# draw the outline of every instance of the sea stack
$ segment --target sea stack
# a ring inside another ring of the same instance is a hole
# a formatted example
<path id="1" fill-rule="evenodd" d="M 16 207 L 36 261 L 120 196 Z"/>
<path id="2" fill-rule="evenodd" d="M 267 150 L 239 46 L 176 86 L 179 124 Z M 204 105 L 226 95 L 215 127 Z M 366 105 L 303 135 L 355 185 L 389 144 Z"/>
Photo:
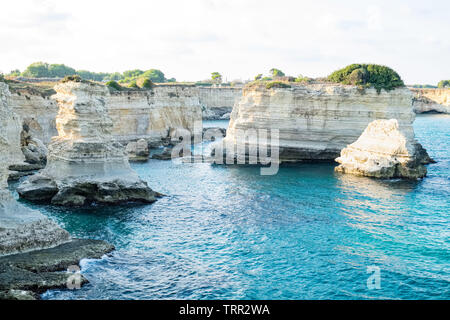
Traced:
<path id="1" fill-rule="evenodd" d="M 388 120 L 376 120 L 370 123 L 363 133 L 356 141 L 345 148 L 341 152 L 341 156 L 335 160 L 340 164 L 334 171 L 345 173 L 378 178 L 402 178 L 413 179 L 422 178 L 426 175 L 427 171 L 424 164 L 431 162 L 423 147 L 414 139 L 414 132 L 401 130 L 396 119 Z"/>
<path id="2" fill-rule="evenodd" d="M 6 99 L 9 93 L 8 86 L 4 83 L 0 81 L 0 256 L 52 247 L 70 241 L 70 237 L 69 233 L 37 211 L 28 208 L 22 205 L 15 200 L 7 188 L 7 181 L 9 173 L 8 166 L 21 160 L 21 156 L 17 154 L 17 149 L 20 149 L 20 131 L 21 127 L 17 115 L 12 112 L 7 103 Z"/>
<path id="3" fill-rule="evenodd" d="M 91 203 L 112 204 L 131 201 L 150 203 L 155 201 L 157 194 L 148 187 L 147 183 L 140 179 L 137 174 L 130 166 L 122 145 L 114 141 L 111 132 L 113 125 L 105 106 L 109 91 L 105 86 L 75 78 L 75 80 L 63 81 L 55 86 L 56 93 L 52 98 L 56 100 L 59 110 L 56 120 L 58 136 L 53 137 L 48 149 L 47 165 L 44 169 L 21 184 L 18 188 L 19 195 L 27 200 L 50 202 L 56 205 L 78 206 Z"/>
<path id="4" fill-rule="evenodd" d="M 415 117 L 412 108 L 412 92 L 403 86 L 389 91 L 383 90 L 379 92 L 374 88 L 361 88 L 355 85 L 347 85 L 325 82 L 315 81 L 311 83 L 285 83 L 281 86 L 268 87 L 265 82 L 249 84 L 244 88 L 241 100 L 234 106 L 224 142 L 227 154 L 236 152 L 238 146 L 254 147 L 245 140 L 246 136 L 237 134 L 241 132 L 267 130 L 269 136 L 271 128 L 279 130 L 279 162 L 320 161 L 333 161 L 344 147 L 353 142 L 358 138 L 370 122 L 379 119 L 398 119 L 399 128 L 408 135 L 413 132 L 412 124 Z M 265 147 L 260 143 L 256 148 Z M 269 149 L 270 138 L 267 143 L 267 149 Z"/>

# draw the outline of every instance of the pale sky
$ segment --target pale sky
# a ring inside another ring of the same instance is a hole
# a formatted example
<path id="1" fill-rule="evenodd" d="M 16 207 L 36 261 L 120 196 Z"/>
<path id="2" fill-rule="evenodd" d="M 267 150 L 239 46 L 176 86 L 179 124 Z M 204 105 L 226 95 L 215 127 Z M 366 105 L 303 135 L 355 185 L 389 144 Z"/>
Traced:
<path id="1" fill-rule="evenodd" d="M 266 73 L 273 67 L 283 70 L 286 74 L 295 76 L 299 74 L 312 77 L 324 76 L 351 63 L 374 63 L 388 65 L 398 72 L 407 84 L 420 83 L 436 84 L 440 80 L 450 78 L 450 1 L 378 0 L 335 1 L 317 0 L 312 1 L 278 0 L 158 0 L 148 1 L 128 0 L 124 1 L 74 0 L 15 0 L 2 3 L 0 9 L 0 71 L 5 72 L 18 68 L 22 71 L 32 62 L 63 63 L 76 69 L 111 72 L 137 68 L 144 70 L 154 68 L 162 70 L 168 78 L 173 77 L 180 81 L 208 79 L 211 72 L 218 71 L 228 80 L 253 78 L 257 73 Z"/>

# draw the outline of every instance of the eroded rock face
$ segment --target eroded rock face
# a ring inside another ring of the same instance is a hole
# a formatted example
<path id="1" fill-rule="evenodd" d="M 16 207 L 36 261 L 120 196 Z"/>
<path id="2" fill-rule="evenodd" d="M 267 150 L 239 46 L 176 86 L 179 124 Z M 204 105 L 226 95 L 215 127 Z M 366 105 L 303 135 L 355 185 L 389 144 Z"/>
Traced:
<path id="1" fill-rule="evenodd" d="M 400 88 L 387 92 L 383 90 L 379 93 L 373 88 L 362 90 L 355 86 L 346 86 L 338 84 L 323 83 L 307 84 L 296 84 L 292 83 L 290 88 L 276 88 L 268 89 L 263 85 L 255 85 L 244 88 L 241 100 L 234 107 L 224 143 L 229 146 L 227 153 L 237 152 L 236 146 L 243 145 L 253 147 L 237 134 L 240 129 L 247 133 L 249 129 L 258 130 L 269 130 L 268 135 L 270 137 L 270 129 L 279 129 L 279 162 L 312 161 L 333 161 L 345 146 L 355 141 L 361 134 L 370 122 L 377 119 L 398 119 L 399 128 L 409 136 L 413 133 L 412 124 L 415 116 L 412 110 L 412 93 L 406 88 Z M 269 150 L 270 138 L 266 146 Z"/>
<path id="2" fill-rule="evenodd" d="M 341 164 L 334 169 L 339 172 L 378 178 L 404 178 L 413 179 L 422 178 L 426 175 L 427 171 L 424 164 L 429 163 L 429 159 L 427 153 L 414 138 L 414 134 L 410 132 L 405 132 L 399 128 L 398 120 L 393 119 L 388 120 L 376 120 L 370 123 L 358 140 L 345 148 L 341 152 L 341 156 L 335 160 Z"/>
<path id="3" fill-rule="evenodd" d="M 450 114 L 450 88 L 436 89 L 411 89 L 414 94 L 413 107 L 415 113 L 429 113 L 427 112 L 445 113 Z"/>
<path id="4" fill-rule="evenodd" d="M 23 163 L 25 159 L 23 154 L 21 148 L 20 134 L 22 130 L 22 126 L 20 117 L 16 114 L 13 111 L 9 104 L 10 98 L 11 95 L 7 84 L 3 82 L 0 82 L 0 126 L 1 134 L 0 139 L 5 140 L 2 142 L 3 146 L 8 148 L 7 151 L 9 160 L 9 164 L 16 164 Z"/>
<path id="5" fill-rule="evenodd" d="M 58 136 L 53 138 L 48 148 L 47 166 L 37 174 L 24 182 L 18 187 L 18 192 L 21 197 L 34 201 L 44 201 L 59 205 L 72 205 L 77 206 L 94 202 L 108 204 L 131 201 L 145 202 L 150 203 L 156 201 L 155 194 L 138 176 L 130 167 L 122 145 L 114 141 L 112 135 L 113 124 L 107 112 L 106 103 L 109 92 L 106 87 L 88 82 L 69 82 L 58 84 L 55 88 L 57 94 L 53 97 L 58 103 L 59 111 L 56 121 Z"/>
<path id="6" fill-rule="evenodd" d="M 128 157 L 129 161 L 144 161 L 148 160 L 150 152 L 149 149 L 147 141 L 144 139 L 140 139 L 137 141 L 128 143 L 126 150 Z"/>
<path id="7" fill-rule="evenodd" d="M 8 169 L 9 165 L 21 159 L 17 154 L 17 147 L 20 147 L 20 130 L 21 126 L 17 116 L 11 111 L 3 97 L 8 90 L 6 85 L 0 82 L 0 98 L 2 98 L 0 106 L 0 256 L 39 249 L 53 247 L 71 240 L 69 233 L 37 211 L 28 208 L 15 201 L 7 187 L 7 181 L 9 173 Z"/>

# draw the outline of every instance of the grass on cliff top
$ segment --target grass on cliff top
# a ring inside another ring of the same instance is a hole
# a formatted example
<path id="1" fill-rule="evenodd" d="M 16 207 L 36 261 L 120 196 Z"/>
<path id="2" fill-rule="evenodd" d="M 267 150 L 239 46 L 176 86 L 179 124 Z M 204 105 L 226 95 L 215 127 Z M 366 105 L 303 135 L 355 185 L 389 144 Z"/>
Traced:
<path id="1" fill-rule="evenodd" d="M 56 92 L 53 88 L 55 84 L 54 82 L 45 82 L 33 83 L 21 82 L 11 79 L 5 78 L 4 82 L 8 84 L 11 93 L 21 95 L 21 94 L 38 95 L 43 98 L 47 98 L 56 93 Z"/>
<path id="2" fill-rule="evenodd" d="M 356 85 L 365 88 L 374 87 L 379 94 L 383 88 L 387 91 L 400 87 L 405 87 L 404 83 L 396 71 L 386 66 L 371 64 L 351 64 L 351 65 L 336 71 L 329 75 L 327 79 L 332 82 L 339 83 L 346 85 Z"/>

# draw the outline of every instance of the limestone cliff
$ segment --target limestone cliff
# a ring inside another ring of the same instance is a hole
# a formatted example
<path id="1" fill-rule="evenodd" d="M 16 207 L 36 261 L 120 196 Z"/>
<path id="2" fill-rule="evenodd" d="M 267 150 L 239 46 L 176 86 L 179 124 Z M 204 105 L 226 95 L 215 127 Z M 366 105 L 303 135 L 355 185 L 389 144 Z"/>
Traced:
<path id="1" fill-rule="evenodd" d="M 8 165 L 22 163 L 24 162 L 25 158 L 21 150 L 20 134 L 22 130 L 22 125 L 21 120 L 19 116 L 13 112 L 13 110 L 10 106 L 10 92 L 7 84 L 3 82 L 0 82 L 0 128 L 2 131 L 2 139 L 6 140 L 2 143 L 8 146 L 9 161 Z"/>
<path id="2" fill-rule="evenodd" d="M 29 128 L 29 133 L 31 137 L 41 140 L 45 145 L 50 142 L 52 137 L 57 135 L 55 119 L 58 112 L 58 107 L 55 100 L 51 99 L 50 95 L 43 95 L 36 91 L 25 89 L 17 89 L 12 92 L 10 104 L 16 113 L 21 117 L 23 124 Z"/>
<path id="3" fill-rule="evenodd" d="M 378 119 L 397 119 L 401 130 L 409 135 L 413 134 L 412 124 L 414 120 L 414 114 L 412 110 L 412 93 L 406 88 L 400 88 L 387 92 L 383 90 L 379 93 L 373 88 L 362 90 L 355 86 L 326 83 L 302 84 L 292 84 L 287 88 L 276 88 L 268 89 L 263 85 L 251 85 L 244 88 L 241 100 L 235 105 L 224 142 L 234 147 L 235 151 L 231 148 L 226 152 L 236 152 L 236 145 L 250 145 L 237 135 L 238 130 L 259 129 L 279 129 L 280 162 L 311 160 L 334 160 L 339 154 L 342 148 L 356 140 L 371 121 Z"/>
<path id="4" fill-rule="evenodd" d="M 411 179 L 422 178 L 426 175 L 427 171 L 423 164 L 428 163 L 427 155 L 414 138 L 414 134 L 409 131 L 404 132 L 399 128 L 398 121 L 394 119 L 388 120 L 376 120 L 370 123 L 361 136 L 353 143 L 349 145 L 341 151 L 341 156 L 335 160 L 341 164 L 334 169 L 338 172 L 380 178 L 406 178 Z"/>
<path id="5" fill-rule="evenodd" d="M 112 134 L 116 140 L 126 142 L 144 139 L 151 143 L 157 143 L 169 136 L 169 131 L 175 129 L 186 129 L 192 131 L 194 126 L 195 121 L 201 121 L 202 117 L 201 108 L 199 101 L 197 88 L 188 86 L 162 86 L 146 91 L 119 91 L 113 92 L 106 98 L 106 102 L 108 113 L 111 118 L 113 123 Z"/>
<path id="6" fill-rule="evenodd" d="M 436 89 L 418 89 L 414 88 L 410 90 L 414 93 L 413 106 L 414 112 L 419 113 L 433 112 L 442 113 L 446 113 L 450 114 L 450 88 Z"/>
<path id="7" fill-rule="evenodd" d="M 61 205 L 81 205 L 93 202 L 104 203 L 115 203 L 127 201 L 133 201 L 154 202 L 156 194 L 138 176 L 131 168 L 125 155 L 123 146 L 114 141 L 112 134 L 113 123 L 107 112 L 106 103 L 110 93 L 106 87 L 89 82 L 68 82 L 58 84 L 55 88 L 57 93 L 54 97 L 59 107 L 59 111 L 56 121 L 58 136 L 53 137 L 48 149 L 47 165 L 44 169 L 21 184 L 18 189 L 19 195 L 27 199 L 37 201 L 49 201 L 54 204 Z"/>
<path id="8" fill-rule="evenodd" d="M 203 119 L 215 119 L 226 118 L 231 111 L 235 102 L 240 100 L 242 88 L 221 88 L 199 87 L 184 85 L 167 85 L 165 86 L 157 86 L 147 91 L 115 91 L 106 97 L 106 108 L 113 122 L 112 134 L 117 140 L 126 144 L 131 141 L 136 141 L 140 139 L 145 139 L 151 144 L 157 144 L 168 135 L 169 130 L 178 129 L 185 129 L 192 130 L 195 121 L 201 121 L 203 115 Z M 55 120 L 58 112 L 57 102 L 49 95 L 33 89 L 29 86 L 20 86 L 11 93 L 10 105 L 17 114 L 22 118 L 22 122 L 29 127 L 31 137 L 41 140 L 45 144 L 50 143 L 52 137 L 57 135 L 56 124 Z"/>
<path id="9" fill-rule="evenodd" d="M 22 160 L 23 155 L 17 151 L 20 146 L 20 133 L 21 125 L 17 115 L 14 114 L 9 107 L 5 98 L 8 96 L 8 86 L 0 81 L 0 255 L 4 255 L 51 247 L 61 244 L 70 240 L 70 236 L 67 232 L 38 212 L 27 208 L 15 201 L 11 194 L 7 188 L 7 179 L 9 174 L 8 167 L 11 164 Z"/>
<path id="10" fill-rule="evenodd" d="M 233 107 L 240 99 L 242 95 L 242 87 L 198 87 L 198 92 L 200 104 L 202 105 L 203 115 L 203 119 L 208 120 L 229 119 Z"/>

